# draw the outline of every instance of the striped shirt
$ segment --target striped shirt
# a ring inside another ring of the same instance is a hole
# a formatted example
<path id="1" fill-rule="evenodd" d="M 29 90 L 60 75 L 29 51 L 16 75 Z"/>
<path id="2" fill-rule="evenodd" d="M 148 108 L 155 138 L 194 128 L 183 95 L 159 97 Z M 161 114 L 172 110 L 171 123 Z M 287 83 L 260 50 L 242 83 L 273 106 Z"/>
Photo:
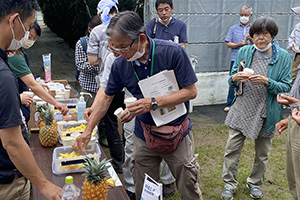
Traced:
<path id="1" fill-rule="evenodd" d="M 245 35 L 249 33 L 249 28 L 250 30 L 251 23 L 246 27 L 245 27 L 240 23 L 231 26 L 226 36 L 225 41 L 226 42 L 239 43 L 243 41 L 246 37 Z M 238 51 L 241 48 L 232 48 L 231 51 L 231 61 L 234 61 Z M 249 40 L 248 43 L 249 44 L 251 44 Z"/>

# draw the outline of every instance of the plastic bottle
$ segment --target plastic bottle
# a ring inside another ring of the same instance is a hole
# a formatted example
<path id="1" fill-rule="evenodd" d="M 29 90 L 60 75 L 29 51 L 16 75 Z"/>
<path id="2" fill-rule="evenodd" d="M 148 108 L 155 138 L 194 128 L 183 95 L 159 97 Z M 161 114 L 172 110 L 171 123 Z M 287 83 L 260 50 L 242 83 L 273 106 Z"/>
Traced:
<path id="1" fill-rule="evenodd" d="M 73 183 L 73 177 L 71 176 L 66 176 L 65 179 L 65 184 L 62 189 L 62 200 L 77 200 L 80 194 L 80 189 L 76 187 Z"/>
<path id="2" fill-rule="evenodd" d="M 91 96 L 91 97 L 93 96 L 89 93 L 80 92 L 81 97 L 80 95 L 79 100 L 77 104 L 77 113 L 78 121 L 80 120 L 84 120 L 83 114 L 84 110 L 86 107 L 86 102 L 84 100 L 84 96 L 82 95 L 86 94 Z"/>

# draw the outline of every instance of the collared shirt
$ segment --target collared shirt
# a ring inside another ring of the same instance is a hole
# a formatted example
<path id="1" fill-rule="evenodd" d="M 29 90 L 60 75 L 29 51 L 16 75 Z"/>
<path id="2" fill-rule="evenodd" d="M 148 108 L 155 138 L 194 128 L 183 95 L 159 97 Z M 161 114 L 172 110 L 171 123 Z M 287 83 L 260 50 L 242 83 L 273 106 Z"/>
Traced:
<path id="1" fill-rule="evenodd" d="M 4 129 L 21 125 L 21 129 L 23 137 L 28 144 L 29 144 L 27 132 L 24 123 L 25 122 L 22 118 L 20 108 L 21 104 L 20 97 L 18 89 L 18 82 L 15 76 L 8 66 L 8 62 L 6 52 L 0 49 L 0 97 L 1 95 L 0 102 L 0 129 Z M 0 184 L 7 184 L 12 182 L 14 178 L 16 173 L 20 176 L 22 176 L 18 171 L 8 156 L 7 152 L 4 148 L 0 138 Z"/>
<path id="2" fill-rule="evenodd" d="M 164 70 L 174 70 L 178 85 L 180 89 L 184 88 L 197 82 L 196 76 L 185 50 L 181 45 L 174 43 L 169 42 L 164 40 L 154 39 L 155 43 L 154 61 L 153 66 L 154 66 L 153 73 L 154 75 Z M 140 89 L 138 85 L 138 80 L 134 73 L 132 63 L 128 61 L 122 57 L 118 57 L 113 64 L 105 92 L 107 95 L 111 96 L 122 90 L 125 86 L 131 94 L 138 99 L 144 98 Z M 153 44 L 152 40 L 148 38 L 150 49 L 147 61 L 145 64 L 140 62 L 140 66 L 134 63 L 136 72 L 140 80 L 144 79 L 150 76 L 151 71 L 152 53 Z M 142 129 L 140 125 L 140 120 L 147 124 L 151 125 L 155 125 L 155 124 L 149 112 L 144 114 L 143 114 L 136 117 L 135 135 L 141 139 L 145 140 Z M 188 114 L 189 102 L 188 100 L 185 104 L 187 109 L 187 113 L 181 117 L 169 123 L 168 125 L 177 125 L 181 124 Z M 191 129 L 191 122 L 190 127 Z"/>
<path id="3" fill-rule="evenodd" d="M 294 44 L 295 49 L 299 52 L 300 52 L 300 47 L 299 49 L 300 45 L 300 23 L 299 23 L 295 25 L 295 27 L 292 32 L 289 38 L 289 41 L 288 48 L 291 49 L 293 44 Z"/>
<path id="4" fill-rule="evenodd" d="M 179 37 L 179 43 L 186 43 L 188 42 L 187 37 L 187 30 L 186 25 L 183 21 L 173 18 L 172 18 L 170 23 L 167 25 L 165 25 L 159 22 L 159 20 L 158 19 L 156 32 L 155 37 L 155 38 L 174 41 L 174 37 L 177 36 Z M 146 34 L 150 37 L 152 37 L 152 34 L 153 32 L 156 19 L 153 19 L 147 24 L 146 29 Z"/>
<path id="5" fill-rule="evenodd" d="M 99 74 L 99 68 L 100 67 L 91 65 L 88 61 L 87 53 L 84 51 L 80 40 L 78 40 L 76 44 L 75 51 L 75 64 L 79 72 L 79 77 L 78 79 L 80 84 L 83 89 L 94 93 L 98 93 L 97 92 L 99 88 L 96 82 L 95 76 Z M 86 39 L 87 43 L 89 42 L 89 38 L 87 36 Z"/>
<path id="6" fill-rule="evenodd" d="M 251 24 L 252 23 L 248 24 L 245 28 L 241 23 L 239 23 L 230 27 L 230 28 L 226 36 L 225 41 L 226 42 L 239 43 L 246 39 L 246 35 L 247 33 L 248 35 Z M 240 47 L 238 48 L 232 48 L 231 51 L 231 61 L 234 61 L 238 51 L 239 51 Z M 248 43 L 249 44 L 251 44 L 249 40 Z"/>

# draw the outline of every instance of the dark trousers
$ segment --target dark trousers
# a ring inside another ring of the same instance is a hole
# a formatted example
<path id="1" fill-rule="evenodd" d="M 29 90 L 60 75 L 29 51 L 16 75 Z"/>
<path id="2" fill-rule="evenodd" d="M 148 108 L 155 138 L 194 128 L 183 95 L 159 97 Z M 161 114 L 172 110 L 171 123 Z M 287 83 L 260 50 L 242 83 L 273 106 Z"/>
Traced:
<path id="1" fill-rule="evenodd" d="M 112 164 L 114 168 L 117 172 L 121 172 L 122 170 L 123 158 L 123 142 L 118 131 L 118 120 L 116 116 L 114 115 L 114 111 L 120 107 L 125 108 L 124 103 L 124 92 L 118 92 L 114 97 L 112 102 L 106 114 L 103 119 L 105 124 L 105 131 L 112 159 Z"/>
<path id="2" fill-rule="evenodd" d="M 235 97 L 234 94 L 234 89 L 233 87 L 229 87 L 227 99 L 227 103 L 226 107 L 230 107 L 232 104 Z M 230 76 L 232 68 L 234 61 L 231 61 L 230 69 L 229 74 Z"/>

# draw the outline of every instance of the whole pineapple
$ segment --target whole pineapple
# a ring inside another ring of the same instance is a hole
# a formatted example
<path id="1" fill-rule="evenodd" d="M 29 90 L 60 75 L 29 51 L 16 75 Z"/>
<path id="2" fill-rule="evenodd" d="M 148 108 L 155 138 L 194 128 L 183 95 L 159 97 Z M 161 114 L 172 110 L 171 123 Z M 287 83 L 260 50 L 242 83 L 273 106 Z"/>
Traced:
<path id="1" fill-rule="evenodd" d="M 55 125 L 53 125 L 54 112 L 49 108 L 48 107 L 45 111 L 45 113 L 41 115 L 42 120 L 44 121 L 45 125 L 40 129 L 39 134 L 40 143 L 45 147 L 50 147 L 56 144 L 58 140 L 58 138 L 57 129 Z"/>
<path id="2" fill-rule="evenodd" d="M 98 200 L 105 200 L 107 199 L 108 191 L 108 185 L 107 178 L 109 174 L 107 170 L 110 167 L 106 164 L 110 161 L 105 159 L 103 159 L 98 165 L 98 163 L 95 158 L 94 160 L 88 157 L 85 158 L 86 163 L 84 165 L 86 166 L 84 167 L 87 171 L 82 175 L 86 177 L 82 188 L 83 192 L 83 200 L 91 200 L 89 199 Z"/>

